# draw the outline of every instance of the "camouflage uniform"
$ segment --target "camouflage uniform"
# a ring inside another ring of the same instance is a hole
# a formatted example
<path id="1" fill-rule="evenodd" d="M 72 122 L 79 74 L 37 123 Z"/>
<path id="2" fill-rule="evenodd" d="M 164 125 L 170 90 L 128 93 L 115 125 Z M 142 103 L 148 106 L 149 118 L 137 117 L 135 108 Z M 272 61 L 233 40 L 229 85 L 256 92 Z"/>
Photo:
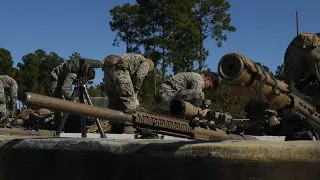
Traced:
<path id="1" fill-rule="evenodd" d="M 50 96 L 58 98 L 64 98 L 68 100 L 72 99 L 71 98 L 72 92 L 72 85 L 77 78 L 77 73 L 80 67 L 80 58 L 74 58 L 60 65 L 53 69 L 49 78 L 48 91 Z M 85 64 L 94 68 L 100 68 L 102 64 L 101 61 L 88 59 L 84 59 Z"/>
<path id="2" fill-rule="evenodd" d="M 302 33 L 294 38 L 289 45 L 286 51 L 284 59 L 284 72 L 285 76 L 289 78 L 290 83 L 296 84 L 297 89 L 304 93 L 312 98 L 315 105 L 318 106 L 320 105 L 320 90 L 319 83 L 316 82 L 316 79 L 320 80 L 319 71 L 320 65 L 320 33 L 315 34 L 309 33 Z M 313 77 L 313 82 L 309 83 L 302 84 L 302 80 L 310 79 L 310 77 Z M 317 75 L 319 78 L 316 78 Z"/>
<path id="3" fill-rule="evenodd" d="M 75 73 L 68 73 L 64 71 L 64 64 L 62 64 L 53 69 L 49 78 L 48 88 L 48 95 L 52 97 L 70 99 L 71 97 L 72 89 L 72 85 L 77 76 L 77 74 Z"/>
<path id="4" fill-rule="evenodd" d="M 107 94 L 109 99 L 109 108 L 123 111 L 127 113 L 131 113 L 135 111 L 137 107 L 137 94 L 141 87 L 145 78 L 149 71 L 149 63 L 147 59 L 143 56 L 138 54 L 122 54 L 120 55 L 115 55 L 107 56 L 103 62 L 104 66 L 103 68 L 104 74 L 104 80 L 106 87 Z"/>
<path id="5" fill-rule="evenodd" d="M 11 117 L 14 117 L 17 104 L 17 99 L 18 85 L 16 81 L 12 78 L 9 76 L 5 75 L 1 75 L 0 78 L 0 112 L 2 112 L 2 116 L 5 117 L 7 117 L 8 116 L 7 111 L 5 95 L 5 91 L 9 90 L 10 92 L 11 101 L 7 101 L 10 102 L 9 109 L 11 109 Z"/>
<path id="6" fill-rule="evenodd" d="M 205 96 L 202 90 L 204 89 L 204 81 L 203 77 L 199 74 L 194 72 L 182 72 L 184 73 L 179 73 L 168 79 L 163 83 L 161 85 L 157 92 L 156 97 L 157 109 L 163 110 L 165 111 L 169 111 L 171 102 L 171 100 L 176 99 L 184 100 L 189 102 L 196 106 L 200 107 L 205 97 Z"/>
<path id="7" fill-rule="evenodd" d="M 83 70 L 88 70 L 88 67 L 96 68 L 100 68 L 102 64 L 101 61 L 88 59 L 80 58 L 74 58 L 70 60 L 69 60 L 53 69 L 49 78 L 48 87 L 48 92 L 49 96 L 59 98 L 63 98 L 67 100 L 71 100 L 72 96 L 72 85 L 77 78 L 78 76 L 79 69 L 83 67 L 86 68 Z M 61 113 L 59 112 L 55 112 L 55 115 L 53 120 L 57 126 L 60 124 L 61 117 Z M 80 67 L 81 63 L 85 63 L 85 66 Z M 82 62 L 80 63 L 81 60 Z"/>

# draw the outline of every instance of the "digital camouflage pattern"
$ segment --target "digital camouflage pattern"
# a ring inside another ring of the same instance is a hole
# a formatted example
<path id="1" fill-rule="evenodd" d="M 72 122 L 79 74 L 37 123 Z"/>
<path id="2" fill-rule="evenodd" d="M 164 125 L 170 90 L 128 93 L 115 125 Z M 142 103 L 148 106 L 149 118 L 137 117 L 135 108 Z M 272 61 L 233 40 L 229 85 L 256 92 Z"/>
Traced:
<path id="1" fill-rule="evenodd" d="M 175 75 L 172 77 L 168 79 L 163 83 L 161 85 L 157 92 L 156 97 L 157 108 L 159 109 L 168 111 L 170 107 L 171 100 L 176 99 L 187 101 L 196 106 L 201 106 L 203 99 L 204 101 L 205 96 L 203 92 L 204 86 L 204 81 L 202 75 L 199 74 L 194 72 L 184 72 Z"/>
<path id="2" fill-rule="evenodd" d="M 319 74 L 320 62 L 320 33 L 315 34 L 309 33 L 302 33 L 297 36 L 292 40 L 287 49 L 285 53 L 284 62 L 284 73 L 286 77 L 288 77 L 291 82 L 298 86 L 301 81 L 315 74 Z M 303 93 L 311 97 L 316 106 L 320 106 L 320 88 L 317 82 L 313 82 L 305 86 L 299 88 Z"/>
<path id="3" fill-rule="evenodd" d="M 62 65 L 58 65 L 56 68 L 55 67 L 51 73 L 51 77 L 50 75 L 48 85 L 48 90 L 49 96 L 58 98 L 71 99 L 72 91 L 72 85 L 74 81 L 77 77 L 77 74 L 75 73 L 71 73 L 65 68 L 65 64 L 60 64 Z"/>
<path id="4" fill-rule="evenodd" d="M 53 69 L 49 78 L 49 86 L 48 88 L 49 96 L 60 98 L 64 98 L 68 100 L 71 99 L 72 91 L 72 85 L 77 78 L 77 74 L 80 68 L 80 61 L 84 60 L 83 61 L 83 63 L 87 65 L 87 67 L 99 68 L 102 67 L 102 62 L 97 60 L 88 59 L 82 58 L 74 58 L 70 60 L 69 60 Z"/>
<path id="5" fill-rule="evenodd" d="M 104 80 L 106 87 L 107 94 L 109 98 L 109 108 L 123 111 L 127 113 L 131 113 L 135 111 L 137 107 L 137 94 L 141 87 L 145 78 L 149 71 L 149 64 L 146 58 L 141 55 L 137 54 L 122 54 L 118 55 L 112 55 L 105 58 L 103 62 Z"/>
<path id="6" fill-rule="evenodd" d="M 101 68 L 102 66 L 102 62 L 97 60 L 82 58 L 73 58 L 69 60 L 53 69 L 49 78 L 48 79 L 48 95 L 52 97 L 68 100 L 71 100 L 73 91 L 72 86 L 77 79 L 78 77 L 78 73 L 80 69 L 84 70 L 87 74 L 88 67 L 97 68 Z M 56 111 L 53 120 L 55 122 L 55 126 L 60 124 L 61 117 L 61 113 Z M 85 64 L 82 67 L 81 64 Z"/>
<path id="7" fill-rule="evenodd" d="M 8 116 L 6 102 L 8 102 L 10 103 L 8 107 L 11 111 L 11 117 L 14 117 L 17 104 L 16 102 L 17 100 L 18 85 L 16 81 L 12 78 L 10 76 L 4 75 L 0 75 L 0 112 L 2 112 L 2 116 L 5 117 L 7 117 Z M 11 99 L 10 100 L 6 100 L 5 92 L 8 91 Z"/>

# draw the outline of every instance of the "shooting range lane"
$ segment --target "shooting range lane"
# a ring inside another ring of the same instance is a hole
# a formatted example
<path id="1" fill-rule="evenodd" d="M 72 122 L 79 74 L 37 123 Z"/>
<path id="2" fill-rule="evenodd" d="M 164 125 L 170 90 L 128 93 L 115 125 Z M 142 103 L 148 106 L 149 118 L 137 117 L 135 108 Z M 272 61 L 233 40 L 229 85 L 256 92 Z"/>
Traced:
<path id="1" fill-rule="evenodd" d="M 73 138 L 27 138 L 1 137 L 0 142 L 1 155 L 0 164 L 0 178 L 4 180 L 9 179 L 43 179 L 92 179 L 103 178 L 125 180 L 136 178 L 161 180 L 166 179 L 184 180 L 199 179 L 261 179 L 265 180 L 278 179 L 284 180 L 289 179 L 303 179 L 308 176 L 308 180 L 318 180 L 320 173 L 320 142 L 308 141 L 275 142 L 261 141 L 188 141 L 166 140 L 117 140 Z"/>

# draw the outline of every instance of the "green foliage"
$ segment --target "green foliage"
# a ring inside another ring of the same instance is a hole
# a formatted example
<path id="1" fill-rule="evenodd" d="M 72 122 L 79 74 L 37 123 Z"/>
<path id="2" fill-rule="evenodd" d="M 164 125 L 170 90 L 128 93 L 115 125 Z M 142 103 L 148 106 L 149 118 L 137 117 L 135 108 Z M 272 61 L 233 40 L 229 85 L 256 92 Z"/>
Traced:
<path id="1" fill-rule="evenodd" d="M 71 56 L 69 56 L 70 59 L 75 58 L 81 58 L 81 54 L 77 52 L 73 52 Z"/>
<path id="2" fill-rule="evenodd" d="M 137 38 L 139 37 L 141 31 L 138 25 L 139 23 L 139 7 L 136 5 L 131 5 L 127 3 L 122 6 L 117 6 L 110 10 L 110 15 L 112 16 L 112 20 L 109 24 L 112 31 L 117 31 L 117 34 L 113 44 L 115 46 L 119 46 L 120 41 L 121 41 L 125 42 L 126 46 L 126 52 L 128 53 L 133 52 L 137 52 L 138 50 L 136 46 L 134 45 L 138 42 Z"/>
<path id="3" fill-rule="evenodd" d="M 222 47 L 222 42 L 227 40 L 227 36 L 224 32 L 235 32 L 237 28 L 230 24 L 231 22 L 231 15 L 227 12 L 231 7 L 230 3 L 225 0 L 195 0 L 196 3 L 195 12 L 198 23 L 199 30 L 201 33 L 200 44 L 201 42 L 200 57 L 198 60 L 199 67 L 198 68 L 199 72 L 205 68 L 205 60 L 209 53 L 203 46 L 203 41 L 209 37 L 216 41 L 218 47 Z"/>
<path id="4" fill-rule="evenodd" d="M 173 1 L 169 0 L 137 0 L 133 6 L 128 3 L 121 6 L 114 7 L 110 11 L 112 18 L 110 25 L 112 31 L 117 32 L 115 40 L 113 45 L 117 46 L 122 40 L 126 45 L 127 52 L 139 52 L 139 48 L 143 47 L 145 54 L 153 54 L 153 59 L 156 65 L 161 65 L 161 71 L 163 76 L 160 80 L 164 81 L 166 72 L 170 66 L 175 74 L 184 71 L 195 71 L 194 64 L 199 64 L 198 70 L 202 71 L 205 66 L 205 60 L 208 55 L 208 51 L 203 46 L 204 41 L 209 37 L 217 41 L 217 47 L 221 47 L 223 41 L 227 40 L 227 36 L 224 32 L 233 32 L 237 29 L 230 24 L 231 19 L 228 11 L 230 7 L 230 3 L 225 0 L 177 0 Z"/>
<path id="5" fill-rule="evenodd" d="M 274 76 L 273 72 L 271 71 L 270 70 L 267 66 L 264 65 L 259 62 L 256 62 L 254 63 L 261 67 L 268 73 L 273 76 Z"/>
<path id="6" fill-rule="evenodd" d="M 215 47 L 221 47 L 227 39 L 227 33 L 236 32 L 236 27 L 232 26 L 231 21 L 231 16 L 229 13 L 230 3 L 226 0 L 137 0 L 135 4 L 131 4 L 127 3 L 113 8 L 109 11 L 112 19 L 109 23 L 111 30 L 117 34 L 112 45 L 117 47 L 123 41 L 126 46 L 126 53 L 140 53 L 153 60 L 155 64 L 155 71 L 146 77 L 138 98 L 141 106 L 150 111 L 155 107 L 154 96 L 156 90 L 163 81 L 173 74 L 167 75 L 168 68 L 172 68 L 174 74 L 186 71 L 192 71 L 201 72 L 211 70 L 206 65 L 206 60 L 209 54 L 208 49 L 204 47 L 204 41 L 211 39 L 215 40 Z M 12 68 L 13 62 L 10 52 L 7 49 L 0 48 L 0 73 L 12 75 L 19 84 L 19 94 L 26 91 L 38 93 L 42 94 L 46 94 L 46 78 L 50 76 L 50 72 L 58 65 L 64 62 L 63 58 L 53 52 L 47 53 L 43 50 L 39 49 L 22 57 L 22 62 L 18 63 L 16 68 Z M 214 110 L 222 112 L 230 112 L 234 118 L 257 117 L 267 107 L 244 96 L 237 90 L 229 86 L 222 84 L 217 90 L 213 91 L 209 90 L 205 90 L 205 97 L 212 100 Z M 106 96 L 103 83 L 88 87 L 88 93 L 92 97 Z M 283 76 L 283 64 L 276 71 L 275 76 L 281 79 Z M 77 57 L 81 57 L 81 53 L 73 52 L 69 58 Z M 268 67 L 261 64 L 257 63 L 268 72 L 272 74 Z"/>
<path id="7" fill-rule="evenodd" d="M 17 63 L 17 66 L 19 69 L 16 79 L 18 81 L 19 87 L 19 94 L 22 95 L 20 94 L 27 91 L 32 92 L 34 92 L 42 94 L 47 94 L 46 89 L 46 79 L 50 74 L 50 73 L 55 67 L 64 62 L 64 59 L 59 56 L 55 53 L 51 51 L 48 55 L 44 50 L 39 49 L 34 52 L 35 53 L 30 53 L 22 57 L 22 62 Z"/>
<path id="8" fill-rule="evenodd" d="M 227 112 L 231 113 L 234 118 L 245 118 L 246 114 L 244 110 L 244 107 L 247 102 L 247 98 L 244 96 L 237 90 L 229 86 L 222 84 L 221 84 L 219 88 L 215 90 L 207 90 L 203 91 L 205 92 L 206 99 L 210 99 L 212 102 L 212 106 L 213 110 L 221 112 Z"/>
<path id="9" fill-rule="evenodd" d="M 278 66 L 276 71 L 275 74 L 275 78 L 276 78 L 285 82 L 288 83 L 290 82 L 289 77 L 286 76 L 284 72 L 284 64 L 283 64 L 279 66 Z"/>
<path id="10" fill-rule="evenodd" d="M 3 48 L 0 48 L 0 65 L 1 63 L 0 70 L 0 74 L 3 75 L 8 75 L 13 77 L 14 75 L 13 73 L 12 75 L 13 68 L 14 67 L 12 67 L 14 63 L 11 55 L 10 51 L 7 50 Z"/>
<path id="11" fill-rule="evenodd" d="M 99 83 L 101 84 L 91 86 L 88 88 L 88 92 L 90 97 L 106 97 L 106 95 L 104 91 L 104 85 L 103 83 Z"/>
<path id="12" fill-rule="evenodd" d="M 158 70 L 154 72 L 156 72 L 156 77 L 155 74 L 154 73 L 150 73 L 145 79 L 142 87 L 140 91 L 139 92 L 138 98 L 140 103 L 140 106 L 144 108 L 146 110 L 150 111 L 155 108 L 155 104 L 154 97 L 155 93 L 154 92 L 155 88 L 159 86 L 161 81 L 160 80 L 162 77 L 161 71 Z M 153 83 L 155 82 L 157 82 L 157 84 Z M 156 78 L 156 81 L 154 79 Z"/>

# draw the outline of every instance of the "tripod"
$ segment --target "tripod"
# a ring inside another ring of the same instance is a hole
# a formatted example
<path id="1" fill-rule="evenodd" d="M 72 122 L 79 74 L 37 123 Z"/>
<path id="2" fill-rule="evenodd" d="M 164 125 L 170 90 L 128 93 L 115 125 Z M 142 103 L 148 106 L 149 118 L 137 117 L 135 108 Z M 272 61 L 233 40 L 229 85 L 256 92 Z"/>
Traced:
<path id="1" fill-rule="evenodd" d="M 93 105 L 87 90 L 86 87 L 86 83 L 80 80 L 79 80 L 74 88 L 71 99 L 71 101 L 74 101 L 76 94 L 77 91 L 78 93 L 80 103 L 87 104 L 93 106 Z M 65 124 L 69 113 L 64 113 L 63 115 L 57 131 L 56 136 L 60 137 L 61 132 L 64 127 Z M 81 124 L 81 128 L 82 138 L 87 138 L 86 126 L 86 122 L 85 118 L 86 117 L 80 116 Z M 104 133 L 99 120 L 98 118 L 94 118 L 96 124 L 101 138 L 106 138 L 106 136 Z"/>

